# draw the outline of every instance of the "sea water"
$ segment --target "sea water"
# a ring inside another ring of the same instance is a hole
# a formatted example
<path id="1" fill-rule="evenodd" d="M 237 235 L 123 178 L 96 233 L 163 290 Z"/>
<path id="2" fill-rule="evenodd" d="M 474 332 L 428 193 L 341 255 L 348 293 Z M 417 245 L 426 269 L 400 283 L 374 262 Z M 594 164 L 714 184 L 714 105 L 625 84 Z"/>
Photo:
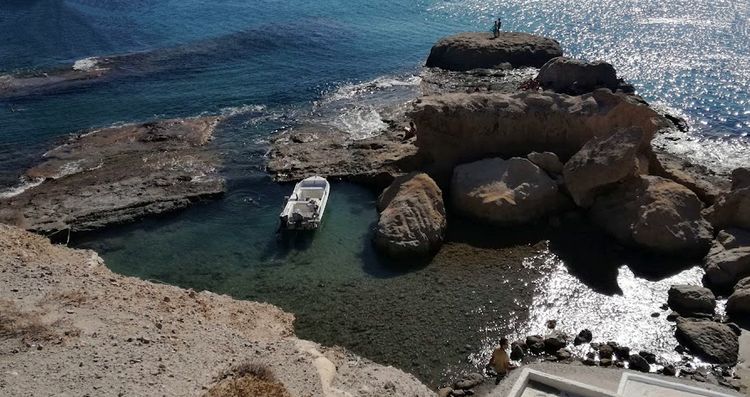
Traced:
<path id="1" fill-rule="evenodd" d="M 335 183 L 324 225 L 313 237 L 279 241 L 275 232 L 278 211 L 292 186 L 274 184 L 263 171 L 270 134 L 310 121 L 346 130 L 358 139 L 382 130 L 381 108 L 401 104 L 419 92 L 419 71 L 433 42 L 442 36 L 464 30 L 489 30 L 495 17 L 502 17 L 504 29 L 539 33 L 558 39 L 568 55 L 610 61 L 647 101 L 686 118 L 693 128 L 674 149 L 697 161 L 725 169 L 748 163 L 750 118 L 750 11 L 747 1 L 574 1 L 426 1 L 373 1 L 115 0 L 5 0 L 0 5 L 0 74 L 39 73 L 61 67 L 92 68 L 101 57 L 126 54 L 132 74 L 109 81 L 41 95 L 0 100 L 0 186 L 5 193 L 18 188 L 20 173 L 63 137 L 86 129 L 159 118 L 222 114 L 229 118 L 218 128 L 214 144 L 223 156 L 228 186 L 226 197 L 176 213 L 73 238 L 74 245 L 99 251 L 112 269 L 123 274 L 277 304 L 296 315 L 297 334 L 330 345 L 339 344 L 367 357 L 412 372 L 433 386 L 455 374 L 480 368 L 500 336 L 520 337 L 529 332 L 543 332 L 546 321 L 554 318 L 568 333 L 591 327 L 597 339 L 612 339 L 674 359 L 672 330 L 659 306 L 665 302 L 668 285 L 677 282 L 700 282 L 700 269 L 669 267 L 653 274 L 614 247 L 563 238 L 545 231 L 519 239 L 514 231 L 477 228 L 452 219 L 452 241 L 429 266 L 406 268 L 382 260 L 371 247 L 375 192 L 353 185 Z"/>

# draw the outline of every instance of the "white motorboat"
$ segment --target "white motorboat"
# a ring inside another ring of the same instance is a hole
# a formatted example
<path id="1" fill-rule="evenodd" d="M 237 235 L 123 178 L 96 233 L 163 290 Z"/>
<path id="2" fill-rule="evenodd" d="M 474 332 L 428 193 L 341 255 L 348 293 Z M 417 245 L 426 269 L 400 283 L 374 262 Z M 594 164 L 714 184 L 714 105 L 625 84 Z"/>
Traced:
<path id="1" fill-rule="evenodd" d="M 295 185 L 292 195 L 288 198 L 285 206 L 280 215 L 281 228 L 291 230 L 315 230 L 320 226 L 329 196 L 330 190 L 330 185 L 324 177 L 314 176 L 305 179 Z"/>

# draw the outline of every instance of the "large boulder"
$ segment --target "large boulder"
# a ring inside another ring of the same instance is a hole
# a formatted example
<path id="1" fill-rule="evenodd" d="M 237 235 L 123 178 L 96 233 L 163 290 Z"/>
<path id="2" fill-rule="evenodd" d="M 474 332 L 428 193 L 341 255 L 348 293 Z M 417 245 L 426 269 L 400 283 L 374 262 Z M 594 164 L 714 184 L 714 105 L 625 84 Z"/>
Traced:
<path id="1" fill-rule="evenodd" d="M 737 334 L 727 325 L 711 321 L 699 320 L 682 319 L 677 323 L 676 336 L 679 342 L 687 347 L 695 354 L 710 363 L 725 364 L 735 364 L 738 359 L 739 342 Z"/>
<path id="2" fill-rule="evenodd" d="M 557 175 L 562 174 L 564 165 L 556 154 L 551 152 L 531 152 L 526 156 L 528 160 L 535 164 L 551 175 Z"/>
<path id="3" fill-rule="evenodd" d="M 630 128 L 606 137 L 597 137 L 586 143 L 565 165 L 563 173 L 566 186 L 576 204 L 583 207 L 588 207 L 592 205 L 595 197 L 602 189 L 624 179 L 639 174 L 638 148 L 642 145 L 643 133 L 639 128 Z"/>
<path id="4" fill-rule="evenodd" d="M 658 130 L 669 127 L 668 121 L 634 96 L 625 95 L 602 89 L 580 96 L 571 96 L 549 92 L 536 92 L 526 91 L 510 94 L 465 94 L 457 93 L 423 97 L 417 101 L 410 115 L 417 127 L 417 146 L 426 161 L 432 161 L 433 171 L 449 173 L 455 165 L 494 156 L 507 158 L 515 156 L 524 156 L 533 151 L 541 152 L 548 151 L 555 153 L 565 161 L 581 149 L 585 143 L 595 137 L 608 136 L 623 128 L 638 127 L 643 131 L 643 144 L 647 145 Z"/>
<path id="5" fill-rule="evenodd" d="M 542 66 L 536 79 L 543 89 L 550 89 L 556 92 L 574 95 L 579 95 L 583 93 L 590 92 L 598 88 L 607 88 L 614 91 L 620 86 L 615 68 L 611 64 L 601 61 L 589 62 L 563 57 L 558 57 L 550 60 Z"/>
<path id="6" fill-rule="evenodd" d="M 713 315 L 715 311 L 716 299 L 712 291 L 705 287 L 692 285 L 672 285 L 668 292 L 668 303 L 669 307 L 678 313 L 683 316 L 698 316 Z"/>
<path id="7" fill-rule="evenodd" d="M 719 232 L 708 254 L 704 260 L 704 266 L 706 273 L 706 280 L 708 285 L 713 288 L 720 291 L 727 291 L 732 289 L 736 282 L 745 277 L 750 276 L 750 232 L 745 230 L 730 228 Z"/>
<path id="8" fill-rule="evenodd" d="M 648 158 L 649 174 L 663 177 L 674 181 L 692 190 L 702 201 L 708 205 L 713 205 L 721 195 L 729 191 L 731 185 L 727 179 L 714 171 L 702 165 L 693 163 L 684 156 L 679 156 L 669 152 L 663 148 L 657 148 L 653 147 L 645 152 Z"/>
<path id="9" fill-rule="evenodd" d="M 743 317 L 748 318 L 750 315 L 750 276 L 741 280 L 735 285 L 733 293 L 729 297 L 726 304 L 726 310 L 728 314 L 733 317 Z"/>
<path id="10" fill-rule="evenodd" d="M 733 171 L 732 176 L 732 187 L 731 191 L 721 196 L 712 207 L 706 210 L 706 218 L 718 229 L 730 227 L 734 227 L 750 229 L 750 175 L 750 171 L 746 168 L 740 168 Z"/>
<path id="11" fill-rule="evenodd" d="M 558 211 L 564 208 L 568 200 L 559 190 L 556 182 L 537 166 L 525 158 L 513 158 L 506 160 L 499 158 L 492 158 L 458 166 L 454 171 L 451 187 L 452 204 L 459 212 L 477 219 L 504 224 L 515 224 L 528 222 Z"/>
<path id="12" fill-rule="evenodd" d="M 711 226 L 701 215 L 702 203 L 694 193 L 685 187 L 662 177 L 640 175 L 626 180 L 611 191 L 597 197 L 590 212 L 593 221 L 614 237 L 623 243 L 636 246 L 659 253 L 690 256 L 697 255 L 705 255 L 711 243 L 713 235 Z"/>
<path id="13" fill-rule="evenodd" d="M 555 40 L 531 34 L 518 32 L 502 32 L 499 38 L 494 38 L 492 34 L 481 32 L 469 32 L 458 34 L 441 39 L 433 46 L 426 63 L 426 67 L 436 67 L 448 70 L 463 71 L 474 69 L 486 69 L 508 64 L 513 67 L 540 67 L 553 58 L 561 56 L 563 53 L 559 43 Z"/>
<path id="14" fill-rule="evenodd" d="M 387 255 L 398 258 L 421 257 L 429 255 L 437 250 L 443 242 L 446 226 L 446 214 L 441 191 L 435 182 L 427 175 L 423 173 L 412 173 L 398 178 L 383 192 L 378 201 L 378 206 L 381 211 L 374 239 L 376 246 Z"/>

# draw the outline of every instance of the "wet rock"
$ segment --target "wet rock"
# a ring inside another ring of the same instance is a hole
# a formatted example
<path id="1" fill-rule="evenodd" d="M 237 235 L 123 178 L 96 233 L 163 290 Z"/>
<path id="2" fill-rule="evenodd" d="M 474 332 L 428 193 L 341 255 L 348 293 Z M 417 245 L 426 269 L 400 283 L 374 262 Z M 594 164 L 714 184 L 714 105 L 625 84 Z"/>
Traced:
<path id="1" fill-rule="evenodd" d="M 551 175 L 557 175 L 562 174 L 563 170 L 563 164 L 555 153 L 549 152 L 531 152 L 525 157 L 533 163 Z"/>
<path id="2" fill-rule="evenodd" d="M 533 354 L 539 354 L 545 351 L 545 342 L 543 337 L 539 335 L 533 335 L 531 336 L 527 336 L 526 341 L 526 345 L 529 351 Z"/>
<path id="3" fill-rule="evenodd" d="M 628 361 L 630 369 L 635 370 L 642 372 L 650 372 L 650 366 L 646 359 L 639 355 L 634 354 L 630 356 Z"/>
<path id="4" fill-rule="evenodd" d="M 750 277 L 746 277 L 738 282 L 734 289 L 734 291 L 729 297 L 726 304 L 726 312 L 733 317 L 740 318 L 750 316 Z"/>
<path id="5" fill-rule="evenodd" d="M 593 203 L 596 195 L 606 188 L 624 179 L 639 174 L 638 150 L 642 143 L 643 133 L 639 128 L 630 128 L 616 132 L 612 135 L 593 139 L 588 142 L 574 155 L 566 162 L 563 173 L 566 187 L 576 204 L 583 207 L 590 207 Z"/>
<path id="6" fill-rule="evenodd" d="M 567 206 L 567 198 L 559 191 L 556 183 L 543 171 L 527 159 L 513 158 L 507 160 L 492 158 L 458 166 L 454 171 L 451 187 L 452 204 L 460 212 L 471 217 L 485 221 L 504 224 L 515 224 L 528 222 L 559 211 Z"/>
<path id="7" fill-rule="evenodd" d="M 611 359 L 613 356 L 614 352 L 614 348 L 609 345 L 605 344 L 600 346 L 599 351 L 599 357 L 602 358 Z"/>
<path id="8" fill-rule="evenodd" d="M 457 93 L 422 97 L 415 105 L 410 115 L 418 129 L 416 144 L 420 153 L 430 164 L 431 175 L 447 175 L 456 165 L 489 157 L 503 157 L 524 156 L 533 151 L 541 152 L 548 151 L 556 154 L 562 159 L 567 159 L 581 149 L 585 143 L 595 137 L 607 136 L 623 128 L 638 127 L 643 131 L 643 144 L 647 145 L 658 130 L 667 126 L 668 122 L 644 103 L 632 96 L 615 94 L 608 90 L 598 90 L 589 94 L 573 97 L 562 94 L 526 91 L 506 94 L 463 94 Z"/>
<path id="9" fill-rule="evenodd" d="M 706 219 L 713 224 L 716 229 L 723 229 L 733 227 L 746 229 L 750 229 L 750 185 L 747 175 L 750 171 L 746 168 L 740 168 L 732 172 L 732 187 L 731 191 L 722 195 L 713 206 L 706 210 Z"/>
<path id="10" fill-rule="evenodd" d="M 638 354 L 642 357 L 650 364 L 655 364 L 656 362 L 656 355 L 653 353 L 645 351 L 640 351 Z"/>
<path id="11" fill-rule="evenodd" d="M 611 192 L 597 198 L 590 212 L 593 221 L 611 235 L 621 242 L 659 253 L 686 256 L 706 255 L 713 236 L 711 225 L 701 216 L 702 203 L 693 192 L 681 185 L 660 177 L 642 175 L 623 182 Z"/>
<path id="12" fill-rule="evenodd" d="M 737 336 L 741 336 L 742 330 L 736 323 L 727 323 L 727 325 Z"/>
<path id="13" fill-rule="evenodd" d="M 441 190 L 429 176 L 423 173 L 412 173 L 395 179 L 392 185 L 384 191 L 378 201 L 378 207 L 381 211 L 374 239 L 376 245 L 380 251 L 392 257 L 425 257 L 437 251 L 443 242 L 447 221 Z"/>
<path id="14" fill-rule="evenodd" d="M 664 116 L 667 119 L 673 124 L 675 128 L 682 132 L 688 132 L 690 129 L 689 125 L 686 119 L 683 118 L 678 116 L 667 113 L 665 113 Z"/>
<path id="15" fill-rule="evenodd" d="M 669 313 L 666 318 L 669 321 L 676 321 L 680 316 L 679 314 L 673 311 Z"/>
<path id="16" fill-rule="evenodd" d="M 708 254 L 704 260 L 704 267 L 706 271 L 706 280 L 710 287 L 722 291 L 730 291 L 736 283 L 745 277 L 750 276 L 750 231 L 734 228 L 730 228 L 719 232 Z"/>
<path id="17" fill-rule="evenodd" d="M 567 346 L 568 342 L 568 336 L 564 333 L 560 331 L 552 331 L 544 340 L 544 346 L 546 351 L 552 354 Z"/>
<path id="18" fill-rule="evenodd" d="M 574 345 L 578 346 L 582 344 L 591 342 L 593 338 L 592 332 L 587 329 L 583 329 L 585 330 L 580 331 L 578 335 L 575 337 L 574 341 Z"/>
<path id="19" fill-rule="evenodd" d="M 689 320 L 685 319 L 677 322 L 676 336 L 680 342 L 690 349 L 695 354 L 708 362 L 722 364 L 733 364 L 737 362 L 739 345 L 738 337 L 729 326 L 717 322 L 700 320 Z"/>
<path id="20" fill-rule="evenodd" d="M 675 376 L 677 372 L 675 366 L 671 364 L 667 365 L 665 365 L 662 371 L 662 374 L 666 376 Z"/>
<path id="21" fill-rule="evenodd" d="M 562 50 L 559 43 L 555 40 L 530 34 L 517 32 L 502 32 L 498 38 L 494 38 L 492 34 L 481 32 L 466 32 L 443 38 L 436 43 L 432 48 L 426 63 L 426 67 L 436 67 L 447 70 L 464 71 L 475 69 L 488 69 L 497 67 L 503 64 L 509 64 L 514 67 L 540 67 L 551 59 L 562 55 Z"/>
<path id="22" fill-rule="evenodd" d="M 622 360 L 626 360 L 629 358 L 630 354 L 630 348 L 625 346 L 618 346 L 614 348 L 614 353 L 617 359 Z"/>
<path id="23" fill-rule="evenodd" d="M 668 303 L 671 308 L 683 316 L 706 315 L 713 315 L 715 311 L 716 299 L 713 293 L 707 288 L 701 286 L 687 285 L 672 285 L 668 292 Z"/>
<path id="24" fill-rule="evenodd" d="M 465 376 L 460 380 L 454 383 L 453 388 L 458 389 L 464 390 L 471 389 L 481 384 L 484 380 L 484 376 L 478 373 L 473 373 Z"/>
<path id="25" fill-rule="evenodd" d="M 524 358 L 526 354 L 525 349 L 525 344 L 524 344 L 520 342 L 513 342 L 511 345 L 511 352 L 510 356 L 511 360 L 520 360 Z"/>
<path id="26" fill-rule="evenodd" d="M 569 350 L 565 348 L 561 348 L 555 353 L 555 357 L 559 360 L 567 360 L 571 358 L 572 354 Z"/>
<path id="27" fill-rule="evenodd" d="M 580 60 L 563 57 L 557 57 L 550 60 L 542 66 L 536 79 L 542 88 L 552 90 L 556 92 L 577 95 L 592 91 L 598 88 L 607 88 L 613 91 L 617 90 L 620 84 L 618 80 L 616 70 L 611 64 L 601 61 L 588 62 Z"/>

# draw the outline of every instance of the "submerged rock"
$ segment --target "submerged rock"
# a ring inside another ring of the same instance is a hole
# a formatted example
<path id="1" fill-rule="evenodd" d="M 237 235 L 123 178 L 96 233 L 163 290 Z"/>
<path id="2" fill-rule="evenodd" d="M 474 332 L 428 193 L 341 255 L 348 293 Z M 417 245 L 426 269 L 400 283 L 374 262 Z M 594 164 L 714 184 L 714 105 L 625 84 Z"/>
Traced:
<path id="1" fill-rule="evenodd" d="M 638 127 L 643 131 L 643 146 L 647 145 L 658 130 L 669 127 L 668 121 L 636 97 L 622 94 L 613 94 L 610 90 L 602 89 L 580 96 L 571 96 L 549 92 L 538 92 L 526 91 L 510 94 L 447 94 L 424 97 L 417 101 L 410 115 L 416 124 L 418 132 L 416 144 L 431 170 L 439 177 L 450 172 L 458 164 L 497 156 L 507 158 L 515 156 L 524 156 L 534 151 L 541 152 L 548 151 L 556 154 L 562 159 L 568 159 L 594 137 L 606 137 L 623 128 Z"/>
<path id="2" fill-rule="evenodd" d="M 443 38 L 434 45 L 426 62 L 426 67 L 437 67 L 443 69 L 461 71 L 501 67 L 505 64 L 515 67 L 540 67 L 552 58 L 561 56 L 563 53 L 560 45 L 556 40 L 531 34 L 518 32 L 502 32 L 498 38 L 494 38 L 492 34 L 483 32 L 466 32 Z"/>
<path id="3" fill-rule="evenodd" d="M 706 271 L 706 281 L 710 287 L 722 291 L 727 291 L 732 289 L 736 282 L 745 277 L 750 276 L 750 232 L 740 229 L 733 228 L 720 231 L 717 236 L 710 251 L 704 260 L 704 267 Z"/>
<path id="4" fill-rule="evenodd" d="M 579 95 L 593 90 L 599 88 L 607 88 L 613 91 L 617 90 L 620 85 L 615 68 L 611 64 L 601 61 L 588 62 L 580 60 L 563 57 L 557 57 L 548 61 L 542 66 L 536 79 L 544 89 L 549 89 L 559 93 L 564 93 L 574 95 Z"/>
<path id="5" fill-rule="evenodd" d="M 676 336 L 680 342 L 690 349 L 695 354 L 708 362 L 720 364 L 733 364 L 737 363 L 739 346 L 738 337 L 728 325 L 710 321 L 684 319 L 677 322 L 677 327 Z"/>
<path id="6" fill-rule="evenodd" d="M 556 182 L 537 166 L 527 159 L 513 158 L 506 160 L 496 158 L 483 160 L 458 166 L 454 171 L 451 187 L 452 204 L 459 212 L 477 219 L 496 223 L 515 224 L 528 222 L 558 211 L 566 206 L 567 199 L 559 190 Z"/>
<path id="7" fill-rule="evenodd" d="M 688 256 L 705 254 L 711 244 L 712 234 L 711 226 L 701 215 L 702 203 L 693 192 L 681 185 L 663 178 L 654 176 L 639 176 L 625 181 L 612 191 L 597 198 L 590 212 L 593 221 L 618 240 L 624 243 L 636 246 L 659 253 Z"/>
<path id="8" fill-rule="evenodd" d="M 668 306 L 683 316 L 697 316 L 713 315 L 715 311 L 716 299 L 713 293 L 707 288 L 699 286 L 689 285 L 672 285 L 668 292 Z"/>
<path id="9" fill-rule="evenodd" d="M 444 238 L 446 226 L 446 213 L 441 190 L 429 176 L 423 173 L 413 173 L 399 177 L 383 192 L 378 201 L 378 207 L 381 212 L 374 239 L 375 245 L 383 252 L 392 257 L 421 257 L 429 255 L 437 251 L 442 243 Z"/>
<path id="10" fill-rule="evenodd" d="M 643 141 L 643 133 L 638 127 L 619 131 L 610 136 L 595 138 L 586 143 L 565 165 L 563 174 L 566 186 L 568 191 L 578 206 L 589 207 L 593 204 L 596 195 L 608 186 L 639 173 L 639 166 L 638 151 Z"/>
<path id="11" fill-rule="evenodd" d="M 0 200 L 0 221 L 38 232 L 49 233 L 66 229 L 74 232 L 97 229 L 107 225 L 126 222 L 143 216 L 162 213 L 183 208 L 198 200 L 223 194 L 225 186 L 224 179 L 217 173 L 220 162 L 217 154 L 207 148 L 220 117 L 200 117 L 198 118 L 164 120 L 100 129 L 71 138 L 68 142 L 46 153 L 43 162 L 28 170 L 24 178 L 43 182 L 17 195 Z"/>

